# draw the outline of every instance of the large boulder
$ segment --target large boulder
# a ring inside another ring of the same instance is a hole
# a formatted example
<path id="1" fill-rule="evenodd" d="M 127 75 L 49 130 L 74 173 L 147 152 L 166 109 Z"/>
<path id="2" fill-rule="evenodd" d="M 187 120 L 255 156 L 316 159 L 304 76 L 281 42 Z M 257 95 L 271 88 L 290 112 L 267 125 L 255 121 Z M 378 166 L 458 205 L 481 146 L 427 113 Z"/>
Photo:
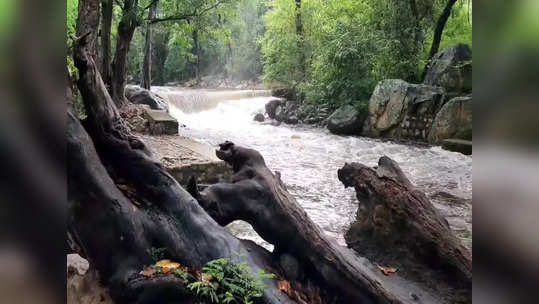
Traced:
<path id="1" fill-rule="evenodd" d="M 278 107 L 282 104 L 282 100 L 278 99 L 274 99 L 270 101 L 265 105 L 266 114 L 267 113 L 269 118 L 274 119 L 275 120 L 277 107 Z"/>
<path id="2" fill-rule="evenodd" d="M 424 83 L 428 85 L 439 86 L 443 87 L 448 93 L 452 93 L 456 95 L 472 92 L 472 52 L 469 45 L 461 43 L 447 48 L 436 54 L 431 61 L 431 62 L 425 75 Z"/>
<path id="3" fill-rule="evenodd" d="M 363 128 L 363 134 L 372 137 L 410 138 L 425 139 L 430 128 L 430 124 L 436 112 L 440 109 L 443 104 L 445 93 L 444 88 L 418 84 L 411 84 L 399 79 L 388 79 L 378 83 L 369 101 L 368 112 L 368 119 L 366 119 Z"/>
<path id="4" fill-rule="evenodd" d="M 443 140 L 451 138 L 471 140 L 472 120 L 472 97 L 457 97 L 448 101 L 437 114 L 430 130 L 428 140 L 430 143 L 437 144 L 441 143 Z"/>
<path id="5" fill-rule="evenodd" d="M 142 88 L 138 86 L 130 85 L 125 87 L 125 93 L 126 97 L 132 104 L 144 104 L 150 106 L 151 109 L 164 111 L 168 112 L 168 105 L 164 99 L 158 95 L 152 92 Z"/>
<path id="6" fill-rule="evenodd" d="M 328 122 L 327 127 L 331 133 L 336 134 L 350 135 L 355 134 L 361 134 L 362 126 L 364 119 L 353 105 L 346 105 L 339 108 L 328 118 Z"/>
<path id="7" fill-rule="evenodd" d="M 444 139 L 441 144 L 442 148 L 449 151 L 458 152 L 467 155 L 472 155 L 473 151 L 472 141 L 459 139 Z"/>

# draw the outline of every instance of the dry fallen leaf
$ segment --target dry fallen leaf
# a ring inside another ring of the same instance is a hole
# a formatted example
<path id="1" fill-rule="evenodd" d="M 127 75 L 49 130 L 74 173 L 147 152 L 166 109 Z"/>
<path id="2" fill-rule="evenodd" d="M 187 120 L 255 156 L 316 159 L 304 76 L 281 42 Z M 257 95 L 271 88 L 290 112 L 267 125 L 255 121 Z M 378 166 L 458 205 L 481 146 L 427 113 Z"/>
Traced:
<path id="1" fill-rule="evenodd" d="M 155 266 L 164 268 L 168 268 L 168 270 L 176 269 L 180 267 L 181 266 L 179 263 L 175 262 L 173 262 L 167 259 L 168 260 L 164 260 L 158 261 L 155 265 Z"/>
<path id="2" fill-rule="evenodd" d="M 286 294 L 290 294 L 291 289 L 290 282 L 285 280 L 280 280 L 282 281 L 278 281 L 278 286 L 279 290 L 285 292 Z"/>
<path id="3" fill-rule="evenodd" d="M 130 189 L 128 185 L 122 184 L 117 184 L 117 186 L 120 190 L 125 191 L 129 191 Z"/>
<path id="4" fill-rule="evenodd" d="M 397 269 L 393 267 L 388 266 L 386 267 L 382 267 L 384 266 L 377 265 L 377 266 L 381 271 L 384 275 L 389 276 L 389 275 L 397 272 Z"/>

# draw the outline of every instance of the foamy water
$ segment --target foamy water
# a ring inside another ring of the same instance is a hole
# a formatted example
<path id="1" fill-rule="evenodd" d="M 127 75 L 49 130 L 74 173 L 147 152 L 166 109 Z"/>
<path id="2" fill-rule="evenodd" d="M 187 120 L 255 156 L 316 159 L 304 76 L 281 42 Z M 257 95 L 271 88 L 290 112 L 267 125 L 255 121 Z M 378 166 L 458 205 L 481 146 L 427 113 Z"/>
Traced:
<path id="1" fill-rule="evenodd" d="M 170 100 L 170 94 L 174 94 L 170 111 L 185 127 L 179 130 L 180 134 L 214 146 L 226 140 L 260 151 L 264 157 L 270 170 L 281 172 L 283 180 L 292 194 L 313 220 L 330 236 L 336 239 L 340 244 L 345 245 L 343 235 L 354 218 L 358 203 L 353 189 L 345 189 L 337 177 L 337 170 L 343 166 L 345 162 L 358 162 L 372 166 L 376 165 L 379 158 L 386 155 L 397 161 L 403 170 L 414 184 L 429 195 L 442 191 L 465 200 L 471 200 L 472 194 L 472 157 L 443 150 L 437 146 L 429 148 L 411 145 L 406 145 L 360 137 L 333 135 L 324 129 L 307 126 L 294 126 L 282 125 L 277 127 L 266 123 L 255 122 L 253 118 L 256 113 L 264 113 L 264 105 L 272 98 L 266 97 L 247 98 L 224 101 L 228 98 L 222 98 L 214 102 L 211 97 L 201 97 L 193 89 L 187 93 L 172 89 L 157 88 L 156 91 Z M 452 204 L 436 198 L 433 202 L 442 212 L 467 245 L 471 247 L 471 205 L 470 201 L 465 204 Z M 234 223 L 231 230 L 240 237 L 254 240 L 261 244 L 265 244 L 245 223 Z M 231 98 L 242 98 L 237 92 L 233 93 L 222 93 Z M 213 104 L 206 108 L 203 103 Z"/>

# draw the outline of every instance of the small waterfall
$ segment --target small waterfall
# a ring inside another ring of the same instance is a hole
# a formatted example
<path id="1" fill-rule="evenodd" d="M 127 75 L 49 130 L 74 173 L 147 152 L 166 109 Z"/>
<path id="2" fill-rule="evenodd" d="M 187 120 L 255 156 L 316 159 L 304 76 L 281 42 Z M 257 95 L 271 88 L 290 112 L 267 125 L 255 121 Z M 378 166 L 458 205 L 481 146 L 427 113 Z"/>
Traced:
<path id="1" fill-rule="evenodd" d="M 172 106 L 186 114 L 197 113 L 215 108 L 220 103 L 226 101 L 244 99 L 248 99 L 258 97 L 271 97 L 271 90 L 216 90 L 194 89 L 180 89 L 172 87 L 153 87 L 152 90 L 154 91 L 166 100 Z"/>

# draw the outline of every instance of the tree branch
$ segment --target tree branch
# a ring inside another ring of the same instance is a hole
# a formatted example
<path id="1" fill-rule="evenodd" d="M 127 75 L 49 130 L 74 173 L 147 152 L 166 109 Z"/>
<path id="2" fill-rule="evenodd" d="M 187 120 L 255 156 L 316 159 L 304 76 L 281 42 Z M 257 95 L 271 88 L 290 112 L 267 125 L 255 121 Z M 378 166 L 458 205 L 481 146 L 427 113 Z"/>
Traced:
<path id="1" fill-rule="evenodd" d="M 176 21 L 189 20 L 190 18 L 202 16 L 211 10 L 215 9 L 221 5 L 227 2 L 227 0 L 221 0 L 217 1 L 212 5 L 203 9 L 203 10 L 199 12 L 199 9 L 203 6 L 196 7 L 191 13 L 182 15 L 170 16 L 165 17 L 161 18 L 157 18 L 149 20 L 150 24 L 151 24 L 168 21 Z"/>

